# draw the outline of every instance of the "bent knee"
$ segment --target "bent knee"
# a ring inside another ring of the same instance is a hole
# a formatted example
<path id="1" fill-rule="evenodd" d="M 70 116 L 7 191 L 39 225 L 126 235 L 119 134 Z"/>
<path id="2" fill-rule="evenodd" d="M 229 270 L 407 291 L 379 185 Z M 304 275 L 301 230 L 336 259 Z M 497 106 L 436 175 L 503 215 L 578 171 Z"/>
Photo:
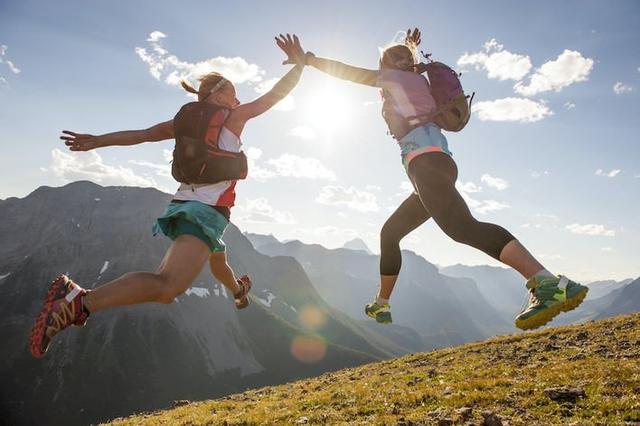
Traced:
<path id="1" fill-rule="evenodd" d="M 156 301 L 165 304 L 170 304 L 181 294 L 188 288 L 190 283 L 185 283 L 184 281 L 166 274 L 157 273 L 159 285 Z"/>
<path id="2" fill-rule="evenodd" d="M 398 244 L 401 240 L 403 236 L 395 227 L 385 224 L 382 228 L 380 232 L 380 239 L 383 244 L 393 243 Z"/>

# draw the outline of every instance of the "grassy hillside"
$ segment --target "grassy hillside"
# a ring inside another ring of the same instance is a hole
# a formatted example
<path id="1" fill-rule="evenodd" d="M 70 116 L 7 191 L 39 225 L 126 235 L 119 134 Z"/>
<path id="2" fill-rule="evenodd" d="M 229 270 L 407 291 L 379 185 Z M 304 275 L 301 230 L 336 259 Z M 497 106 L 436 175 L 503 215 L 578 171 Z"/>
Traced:
<path id="1" fill-rule="evenodd" d="M 172 409 L 113 420 L 113 425 L 165 424 L 188 425 L 333 424 L 351 424 L 426 425 L 432 424 L 543 425 L 555 424 L 596 425 L 640 424 L 640 313 L 580 325 L 547 329 L 543 331 L 501 337 L 453 348 L 411 355 L 388 361 L 369 364 L 279 386 L 262 388 L 212 401 L 189 403 L 181 400 Z"/>

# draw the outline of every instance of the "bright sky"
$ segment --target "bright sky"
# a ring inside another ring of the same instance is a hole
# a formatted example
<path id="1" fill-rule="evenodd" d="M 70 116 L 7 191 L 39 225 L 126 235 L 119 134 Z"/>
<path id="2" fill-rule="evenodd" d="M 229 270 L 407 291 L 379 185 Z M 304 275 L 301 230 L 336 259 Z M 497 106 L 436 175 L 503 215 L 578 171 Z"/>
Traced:
<path id="1" fill-rule="evenodd" d="M 393 41 L 398 31 L 418 25 L 423 33 L 423 50 L 463 72 L 462 83 L 468 93 L 476 92 L 474 116 L 463 132 L 446 135 L 460 170 L 459 185 L 478 219 L 499 223 L 514 234 L 553 271 L 583 280 L 640 276 L 640 123 L 640 3 L 634 1 L 449 2 L 445 1 L 204 2 L 188 3 L 145 1 L 141 2 L 22 1 L 0 3 L 0 126 L 5 141 L 0 148 L 0 198 L 22 197 L 41 185 L 57 186 L 84 178 L 105 185 L 153 186 L 171 193 L 178 187 L 167 172 L 172 141 L 124 148 L 107 148 L 90 153 L 70 154 L 57 139 L 61 129 L 98 134 L 118 130 L 142 128 L 171 118 L 182 104 L 190 100 L 176 82 L 215 69 L 236 81 L 240 99 L 249 102 L 287 70 L 272 37 L 281 32 L 299 33 L 304 48 L 323 56 L 370 68 L 377 67 L 378 49 Z M 247 126 L 242 138 L 253 163 L 249 179 L 240 183 L 232 220 L 244 230 L 337 247 L 358 236 L 376 252 L 381 225 L 407 194 L 408 185 L 395 142 L 386 133 L 376 89 L 339 81 L 308 68 L 291 97 Z M 433 223 L 425 224 L 402 243 L 437 264 L 495 264 L 489 256 L 448 240 Z"/>

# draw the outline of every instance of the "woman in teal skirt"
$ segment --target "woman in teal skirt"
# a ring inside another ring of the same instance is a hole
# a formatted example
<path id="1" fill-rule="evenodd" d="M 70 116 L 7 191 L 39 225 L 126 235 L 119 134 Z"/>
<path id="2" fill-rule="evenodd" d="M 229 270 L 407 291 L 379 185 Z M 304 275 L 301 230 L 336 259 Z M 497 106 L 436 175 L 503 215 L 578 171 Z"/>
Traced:
<path id="1" fill-rule="evenodd" d="M 110 308 L 152 302 L 169 304 L 187 289 L 208 261 L 213 275 L 233 294 L 237 309 L 247 307 L 251 281 L 247 275 L 237 279 L 227 262 L 224 244 L 221 237 L 230 220 L 230 208 L 234 205 L 236 179 L 227 179 L 213 183 L 181 184 L 173 199 L 154 227 L 154 233 L 163 232 L 172 242 L 156 272 L 131 272 L 92 290 L 85 289 L 64 275 L 60 275 L 50 284 L 41 310 L 30 332 L 30 351 L 35 358 L 43 357 L 55 335 L 71 325 L 83 326 L 91 314 Z M 205 108 L 215 107 L 224 113 L 214 139 L 204 139 L 207 145 L 205 152 L 215 151 L 220 157 L 240 155 L 240 136 L 246 123 L 268 110 L 287 95 L 298 84 L 304 65 L 304 58 L 292 51 L 293 37 L 281 35 L 277 40 L 278 46 L 298 58 L 298 62 L 271 90 L 250 103 L 242 104 L 237 99 L 234 85 L 220 74 L 211 73 L 201 77 L 198 91 L 183 81 L 182 88 L 197 95 L 199 101 L 192 104 Z M 148 142 L 156 142 L 179 137 L 178 121 L 170 120 L 143 130 L 121 131 L 97 136 L 66 131 L 61 137 L 71 151 L 86 151 L 109 146 L 128 146 Z"/>

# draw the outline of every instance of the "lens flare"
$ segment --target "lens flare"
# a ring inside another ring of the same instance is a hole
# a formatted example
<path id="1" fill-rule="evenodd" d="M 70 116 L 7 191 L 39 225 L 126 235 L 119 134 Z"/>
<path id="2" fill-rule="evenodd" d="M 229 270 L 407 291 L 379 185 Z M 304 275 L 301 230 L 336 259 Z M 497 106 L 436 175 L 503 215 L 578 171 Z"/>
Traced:
<path id="1" fill-rule="evenodd" d="M 299 361 L 307 364 L 316 363 L 324 359 L 326 352 L 326 342 L 320 336 L 309 336 L 299 335 L 292 340 L 290 352 Z"/>
<path id="2" fill-rule="evenodd" d="M 326 314 L 315 305 L 305 305 L 300 309 L 299 314 L 299 320 L 302 325 L 306 328 L 314 331 L 320 329 L 326 323 L 327 319 Z"/>

